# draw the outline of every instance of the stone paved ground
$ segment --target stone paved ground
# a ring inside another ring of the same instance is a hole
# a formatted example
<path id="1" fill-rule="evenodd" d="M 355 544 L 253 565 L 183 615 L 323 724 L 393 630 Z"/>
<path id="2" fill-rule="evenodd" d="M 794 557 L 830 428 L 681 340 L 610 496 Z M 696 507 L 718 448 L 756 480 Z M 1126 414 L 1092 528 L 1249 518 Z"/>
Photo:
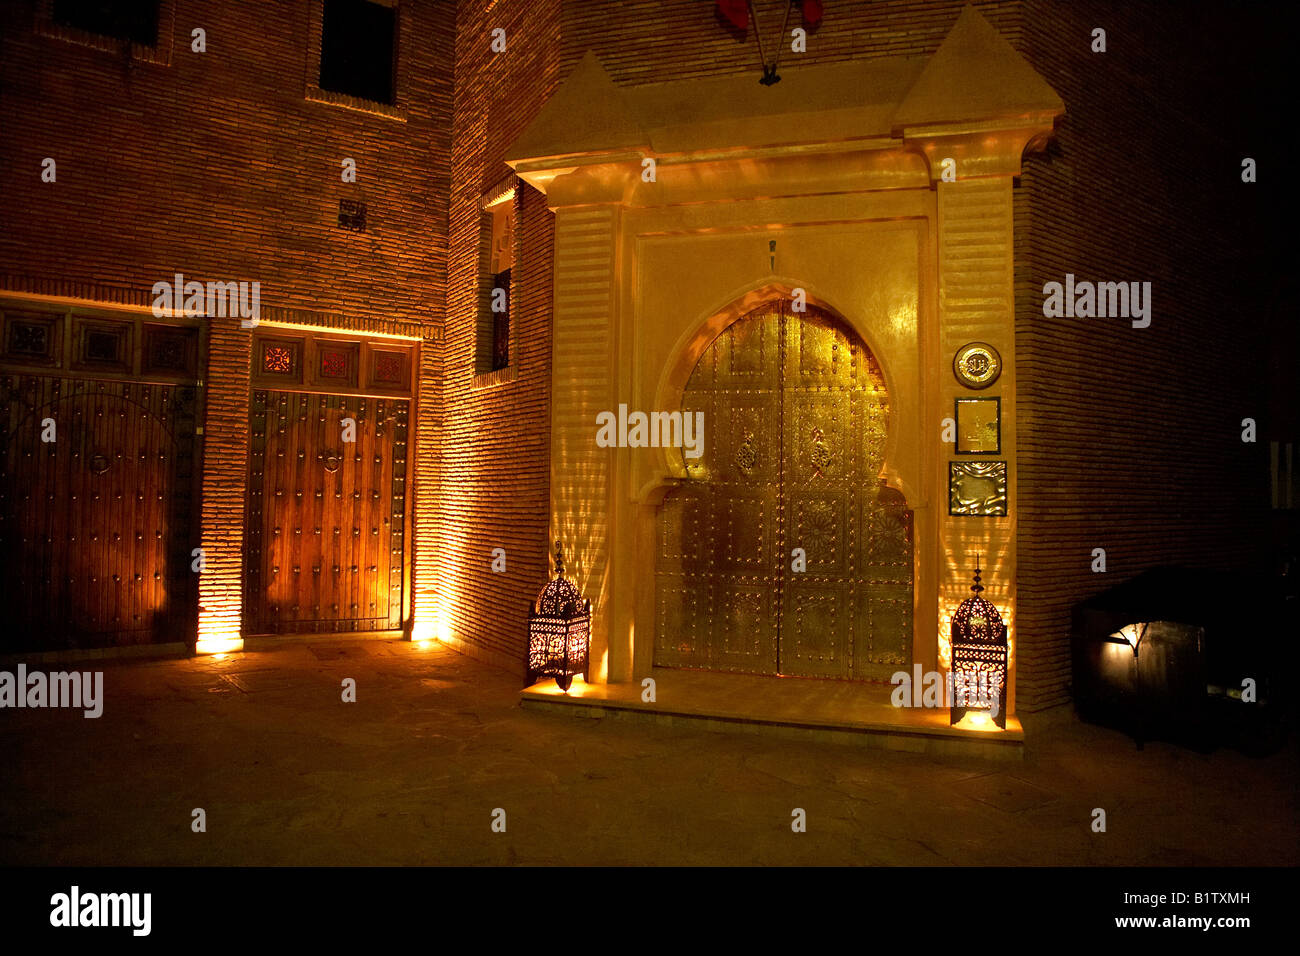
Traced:
<path id="1" fill-rule="evenodd" d="M 1296 747 L 1260 760 L 1225 749 L 1206 756 L 1161 743 L 1139 752 L 1120 734 L 1068 721 L 1029 735 L 1029 756 L 1023 764 L 987 763 L 659 726 L 637 721 L 580 719 L 521 711 L 516 678 L 438 646 L 425 650 L 403 642 L 311 641 L 225 659 L 105 663 L 105 715 L 94 721 L 70 711 L 0 710 L 0 863 L 21 864 L 1081 864 L 1297 864 Z M 1094 806 L 1107 809 L 1108 833 L 1094 834 L 1089 825 Z M 793 807 L 808 811 L 808 833 L 790 832 Z M 358 681 L 358 703 L 340 702 L 344 677 Z M 191 833 L 191 809 L 207 811 L 207 833 Z M 491 812 L 507 810 L 507 833 L 491 833 Z"/>

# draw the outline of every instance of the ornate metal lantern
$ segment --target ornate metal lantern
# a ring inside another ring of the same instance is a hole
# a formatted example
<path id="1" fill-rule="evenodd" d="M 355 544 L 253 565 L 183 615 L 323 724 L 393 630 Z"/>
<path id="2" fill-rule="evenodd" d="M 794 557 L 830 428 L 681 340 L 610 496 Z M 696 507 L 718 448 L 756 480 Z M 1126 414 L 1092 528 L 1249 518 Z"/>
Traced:
<path id="1" fill-rule="evenodd" d="M 583 598 L 575 585 L 564 576 L 564 564 L 560 540 L 555 541 L 555 576 L 545 585 L 529 612 L 529 639 L 526 664 L 527 684 L 532 684 L 543 677 L 554 677 L 558 686 L 567 691 L 575 674 L 585 674 L 588 664 L 591 604 Z"/>
<path id="2" fill-rule="evenodd" d="M 950 723 L 955 724 L 970 711 L 987 711 L 999 728 L 1005 729 L 1008 664 L 1007 628 L 995 606 L 979 595 L 984 589 L 980 582 L 978 562 L 971 591 L 975 594 L 961 603 L 952 620 L 951 635 L 952 656 L 951 660 L 952 692 Z"/>

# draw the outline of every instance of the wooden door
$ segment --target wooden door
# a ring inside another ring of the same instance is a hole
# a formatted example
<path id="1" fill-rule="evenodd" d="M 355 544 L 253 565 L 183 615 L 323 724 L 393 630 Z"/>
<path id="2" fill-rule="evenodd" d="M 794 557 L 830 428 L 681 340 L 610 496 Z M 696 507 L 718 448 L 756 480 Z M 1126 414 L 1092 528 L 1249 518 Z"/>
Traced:
<path id="1" fill-rule="evenodd" d="M 397 630 L 402 627 L 408 400 L 258 389 L 253 392 L 251 408 L 250 474 L 245 571 L 245 624 L 248 633 L 306 633 Z"/>
<path id="2" fill-rule="evenodd" d="M 66 378 L 52 375 L 0 375 L 0 448 L 4 449 L 0 487 L 0 559 L 5 570 L 0 586 L 7 622 L 1 647 L 10 652 L 184 641 L 192 629 L 196 575 L 190 570 L 193 520 L 193 462 L 195 391 L 191 386 Z"/>

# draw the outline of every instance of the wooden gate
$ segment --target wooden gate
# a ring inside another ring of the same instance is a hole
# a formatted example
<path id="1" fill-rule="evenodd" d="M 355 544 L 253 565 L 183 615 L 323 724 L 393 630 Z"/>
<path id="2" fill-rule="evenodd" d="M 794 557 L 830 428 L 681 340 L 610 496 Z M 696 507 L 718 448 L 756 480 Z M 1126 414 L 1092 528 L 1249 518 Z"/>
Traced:
<path id="1" fill-rule="evenodd" d="M 403 607 L 407 445 L 409 400 L 257 389 L 252 394 L 249 498 L 246 527 L 248 547 L 245 564 L 245 628 L 250 634 L 379 631 L 401 629 Z M 354 424 L 350 436 L 345 427 L 347 418 Z"/>
<path id="2" fill-rule="evenodd" d="M 704 412 L 707 436 L 703 456 L 686 462 L 691 481 L 666 496 L 658 515 L 655 664 L 659 665 L 834 678 L 881 679 L 910 664 L 912 640 L 912 524 L 903 496 L 882 483 L 888 401 L 883 375 L 866 345 L 843 325 L 814 310 L 794 314 L 785 302 L 747 315 L 719 336 L 697 363 L 683 396 L 683 415 Z"/>
<path id="3" fill-rule="evenodd" d="M 197 576 L 191 572 L 195 390 L 190 386 L 14 374 L 0 376 L 0 561 L 5 573 L 0 582 L 6 624 L 2 646 L 6 652 L 113 646 L 187 640 L 193 628 Z"/>

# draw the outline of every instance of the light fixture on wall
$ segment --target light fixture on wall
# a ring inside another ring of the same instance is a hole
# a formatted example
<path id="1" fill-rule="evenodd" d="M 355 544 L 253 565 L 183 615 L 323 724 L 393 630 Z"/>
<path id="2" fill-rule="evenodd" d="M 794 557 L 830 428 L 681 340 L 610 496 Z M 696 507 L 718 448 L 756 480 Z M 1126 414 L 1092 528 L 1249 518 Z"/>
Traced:
<path id="1" fill-rule="evenodd" d="M 1150 624 L 1143 622 L 1126 625 L 1110 635 L 1107 639 L 1118 644 L 1121 640 L 1128 644 L 1132 649 L 1134 657 L 1138 656 L 1142 640 L 1146 635 Z"/>
<path id="2" fill-rule="evenodd" d="M 588 663 L 591 609 L 590 602 L 584 599 L 575 585 L 564 576 L 564 563 L 561 544 L 558 539 L 555 543 L 555 575 L 544 587 L 529 611 L 529 635 L 526 665 L 527 687 L 544 677 L 554 677 L 561 690 L 567 691 L 574 675 L 586 673 Z"/>
<path id="3" fill-rule="evenodd" d="M 950 712 L 950 724 L 957 724 L 969 713 L 991 719 L 1000 729 L 1005 729 L 1008 664 L 1007 627 L 996 607 L 979 594 L 983 591 L 978 561 L 971 590 L 975 595 L 962 602 L 952 619 L 951 634 L 951 669 L 953 685 L 953 697 Z"/>

